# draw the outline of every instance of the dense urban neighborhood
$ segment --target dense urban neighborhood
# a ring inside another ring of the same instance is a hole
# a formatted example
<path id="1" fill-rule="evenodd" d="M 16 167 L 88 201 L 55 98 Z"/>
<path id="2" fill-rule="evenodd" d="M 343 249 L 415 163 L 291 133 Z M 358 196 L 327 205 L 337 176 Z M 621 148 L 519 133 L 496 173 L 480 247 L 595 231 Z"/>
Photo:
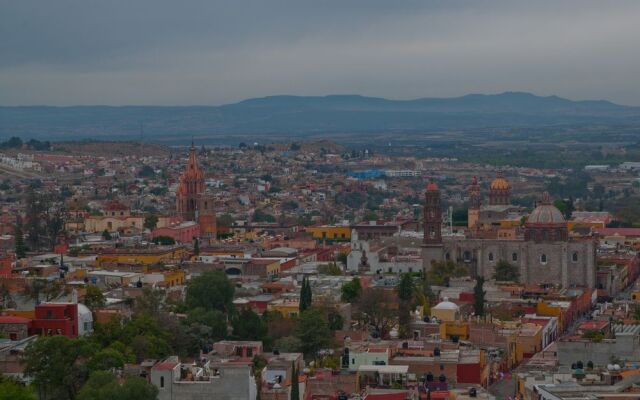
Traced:
<path id="1" fill-rule="evenodd" d="M 444 158 L 391 155 L 364 147 L 350 148 L 327 140 L 231 146 L 167 146 L 146 142 L 27 142 L 17 137 L 1 143 L 0 178 L 0 390 L 14 399 L 147 399 L 295 400 L 356 398 L 373 400 L 502 398 L 523 399 L 632 399 L 640 381 L 640 266 L 637 198 L 640 194 L 640 162 L 627 162 L 552 169 L 488 164 Z"/>

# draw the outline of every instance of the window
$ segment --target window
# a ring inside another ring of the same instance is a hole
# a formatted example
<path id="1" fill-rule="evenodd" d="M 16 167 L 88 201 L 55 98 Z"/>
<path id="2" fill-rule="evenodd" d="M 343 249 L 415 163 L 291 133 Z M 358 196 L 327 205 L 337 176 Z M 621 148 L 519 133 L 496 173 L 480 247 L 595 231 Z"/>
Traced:
<path id="1" fill-rule="evenodd" d="M 389 267 L 388 270 L 389 273 L 392 273 L 393 271 L 392 267 Z"/>
<path id="2" fill-rule="evenodd" d="M 518 254 L 514 252 L 513 254 L 512 252 L 512 261 L 517 261 L 518 259 Z"/>
<path id="3" fill-rule="evenodd" d="M 542 264 L 546 264 L 547 262 L 547 258 L 546 254 L 542 254 L 540 257 L 540 263 Z"/>
<path id="4" fill-rule="evenodd" d="M 572 255 L 572 260 L 573 262 L 577 262 L 578 260 L 578 253 L 576 252 L 575 251 Z"/>
<path id="5" fill-rule="evenodd" d="M 471 261 L 471 253 L 469 251 L 465 251 L 463 257 L 465 262 L 467 262 Z"/>
<path id="6" fill-rule="evenodd" d="M 160 387 L 163 388 L 164 388 L 164 378 L 162 375 L 160 378 Z"/>
<path id="7" fill-rule="evenodd" d="M 445 255 L 445 260 L 449 261 L 450 259 L 450 253 L 447 252 Z"/>
<path id="8" fill-rule="evenodd" d="M 488 259 L 489 261 L 493 261 L 494 260 L 494 256 L 492 252 L 491 251 L 488 255 Z"/>
<path id="9" fill-rule="evenodd" d="M 409 273 L 412 273 L 413 271 L 412 267 L 409 267 L 408 270 Z"/>

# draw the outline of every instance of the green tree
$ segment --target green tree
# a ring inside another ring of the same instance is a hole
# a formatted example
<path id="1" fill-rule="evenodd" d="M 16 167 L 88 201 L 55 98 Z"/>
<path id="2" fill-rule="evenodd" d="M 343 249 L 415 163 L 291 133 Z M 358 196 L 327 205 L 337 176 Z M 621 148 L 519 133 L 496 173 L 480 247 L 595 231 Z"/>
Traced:
<path id="1" fill-rule="evenodd" d="M 232 304 L 235 288 L 224 273 L 220 271 L 210 271 L 192 279 L 187 286 L 186 301 L 187 307 L 191 309 L 199 307 L 209 310 L 215 309 L 228 314 L 232 309 Z"/>
<path id="2" fill-rule="evenodd" d="M 484 308 L 485 306 L 485 296 L 486 292 L 483 288 L 484 282 L 484 278 L 479 276 L 476 280 L 476 284 L 474 288 L 474 309 L 475 315 L 479 316 L 483 316 L 485 312 Z"/>
<path id="3" fill-rule="evenodd" d="M 200 253 L 199 239 L 198 238 L 194 238 L 193 247 L 193 251 L 194 255 L 198 256 Z"/>
<path id="4" fill-rule="evenodd" d="M 88 364 L 89 369 L 92 371 L 109 371 L 113 369 L 119 369 L 123 368 L 126 361 L 126 356 L 119 351 L 114 348 L 107 348 L 97 352 L 91 359 Z"/>
<path id="5" fill-rule="evenodd" d="M 143 227 L 147 229 L 152 230 L 156 228 L 158 221 L 158 216 L 154 214 L 150 214 L 150 215 L 145 216 Z"/>
<path id="6" fill-rule="evenodd" d="M 156 245 L 167 246 L 174 245 L 176 242 L 174 238 L 169 236 L 164 236 L 160 235 L 162 236 L 157 236 L 153 239 L 153 243 L 158 244 Z"/>
<path id="7" fill-rule="evenodd" d="M 300 312 L 303 312 L 312 306 L 312 293 L 310 284 L 307 278 L 304 276 L 302 283 L 300 293 L 299 308 Z"/>
<path id="8" fill-rule="evenodd" d="M 496 265 L 494 273 L 492 277 L 497 281 L 519 282 L 520 275 L 517 267 L 501 259 Z"/>
<path id="9" fill-rule="evenodd" d="M 409 325 L 411 321 L 410 315 L 412 302 L 414 296 L 415 286 L 412 278 L 410 274 L 403 274 L 396 289 L 399 301 L 398 318 L 399 316 L 399 333 L 402 338 L 406 338 L 409 333 Z"/>
<path id="10" fill-rule="evenodd" d="M 232 321 L 233 333 L 234 337 L 240 340 L 264 340 L 267 335 L 267 325 L 260 316 L 250 309 L 244 308 L 236 315 Z"/>
<path id="11" fill-rule="evenodd" d="M 86 291 L 84 299 L 84 304 L 92 310 L 102 307 L 106 304 L 105 298 L 101 290 L 97 286 L 91 285 L 86 287 Z"/>
<path id="12" fill-rule="evenodd" d="M 141 378 L 137 377 L 128 377 L 123 384 L 118 383 L 116 376 L 108 372 L 99 371 L 92 374 L 85 385 L 78 394 L 78 400 L 155 400 L 158 395 L 158 389 L 153 385 Z"/>
<path id="13" fill-rule="evenodd" d="M 147 165 L 144 165 L 140 171 L 138 172 L 138 176 L 146 178 L 147 177 L 151 177 L 155 176 L 155 170 L 151 167 Z"/>
<path id="14" fill-rule="evenodd" d="M 301 349 L 307 359 L 313 359 L 319 350 L 331 346 L 332 342 L 331 335 L 324 313 L 316 308 L 310 308 L 301 313 L 298 319 L 298 324 L 296 330 L 296 334 L 302 345 Z"/>
<path id="15" fill-rule="evenodd" d="M 207 310 L 201 307 L 199 307 L 188 311 L 186 322 L 194 329 L 198 329 L 200 331 L 200 335 L 210 343 L 224 339 L 227 335 L 227 317 L 220 311 L 215 309 L 211 310 Z"/>
<path id="16" fill-rule="evenodd" d="M 360 280 L 358 277 L 354 277 L 351 281 L 343 284 L 341 288 L 341 298 L 343 302 L 350 303 L 357 301 L 360 295 L 362 290 Z"/>
<path id="17" fill-rule="evenodd" d="M 65 399 L 74 400 L 79 389 L 87 378 L 88 370 L 86 363 L 79 362 L 80 359 L 89 357 L 94 349 L 83 339 L 72 339 L 61 336 L 43 336 L 28 345 L 24 355 L 25 367 L 25 374 L 31 377 L 41 399 Z"/>
<path id="18" fill-rule="evenodd" d="M 291 382 L 291 391 L 290 400 L 300 400 L 299 384 L 298 375 L 295 364 L 295 362 L 292 362 Z"/>
<path id="19" fill-rule="evenodd" d="M 431 269 L 428 273 L 428 278 L 430 282 L 435 285 L 442 285 L 447 286 L 451 278 L 456 277 L 460 277 L 468 275 L 468 270 L 465 266 L 459 265 L 451 261 L 437 261 L 432 264 Z"/>
<path id="20" fill-rule="evenodd" d="M 109 241 L 107 240 L 112 240 L 112 236 L 108 230 L 106 228 L 102 233 L 102 235 L 103 239 Z"/>
<path id="21" fill-rule="evenodd" d="M 343 329 L 344 323 L 344 319 L 343 317 L 340 313 L 333 309 L 332 309 L 328 311 L 327 315 L 327 319 L 330 331 L 334 331 Z"/>
<path id="22" fill-rule="evenodd" d="M 31 387 L 21 385 L 10 379 L 4 377 L 0 374 L 0 400 L 37 400 L 37 398 Z"/>

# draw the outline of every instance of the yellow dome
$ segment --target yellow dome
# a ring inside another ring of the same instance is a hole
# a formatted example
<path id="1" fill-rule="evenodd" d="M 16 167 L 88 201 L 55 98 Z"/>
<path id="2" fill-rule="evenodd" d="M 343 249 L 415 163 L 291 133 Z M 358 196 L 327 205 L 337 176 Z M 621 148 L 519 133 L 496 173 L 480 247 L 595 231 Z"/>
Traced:
<path id="1" fill-rule="evenodd" d="M 490 188 L 493 190 L 506 190 L 510 189 L 510 185 L 506 179 L 502 177 L 499 176 L 491 182 Z"/>

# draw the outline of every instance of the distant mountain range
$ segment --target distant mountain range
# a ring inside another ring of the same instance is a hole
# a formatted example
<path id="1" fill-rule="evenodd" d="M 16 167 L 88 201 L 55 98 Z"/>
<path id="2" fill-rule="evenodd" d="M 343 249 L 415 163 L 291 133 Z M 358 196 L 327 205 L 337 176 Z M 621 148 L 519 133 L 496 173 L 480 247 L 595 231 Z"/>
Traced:
<path id="1" fill-rule="evenodd" d="M 412 100 L 393 100 L 355 95 L 305 96 L 274 96 L 250 99 L 222 106 L 186 106 L 182 107 L 140 106 L 82 106 L 60 107 L 38 106 L 0 107 L 0 137 L 19 136 L 25 138 L 60 140 L 88 138 L 138 138 L 143 127 L 145 138 L 180 137 L 192 135 L 211 138 L 244 135 L 260 136 L 270 134 L 301 137 L 326 133 L 337 134 L 344 133 L 433 131 L 509 127 L 528 127 L 605 124 L 610 125 L 629 125 L 640 124 L 640 107 L 628 107 L 602 100 L 574 101 L 554 96 L 544 97 L 522 92 L 507 92 L 493 95 L 475 94 L 451 98 L 423 98 Z"/>

